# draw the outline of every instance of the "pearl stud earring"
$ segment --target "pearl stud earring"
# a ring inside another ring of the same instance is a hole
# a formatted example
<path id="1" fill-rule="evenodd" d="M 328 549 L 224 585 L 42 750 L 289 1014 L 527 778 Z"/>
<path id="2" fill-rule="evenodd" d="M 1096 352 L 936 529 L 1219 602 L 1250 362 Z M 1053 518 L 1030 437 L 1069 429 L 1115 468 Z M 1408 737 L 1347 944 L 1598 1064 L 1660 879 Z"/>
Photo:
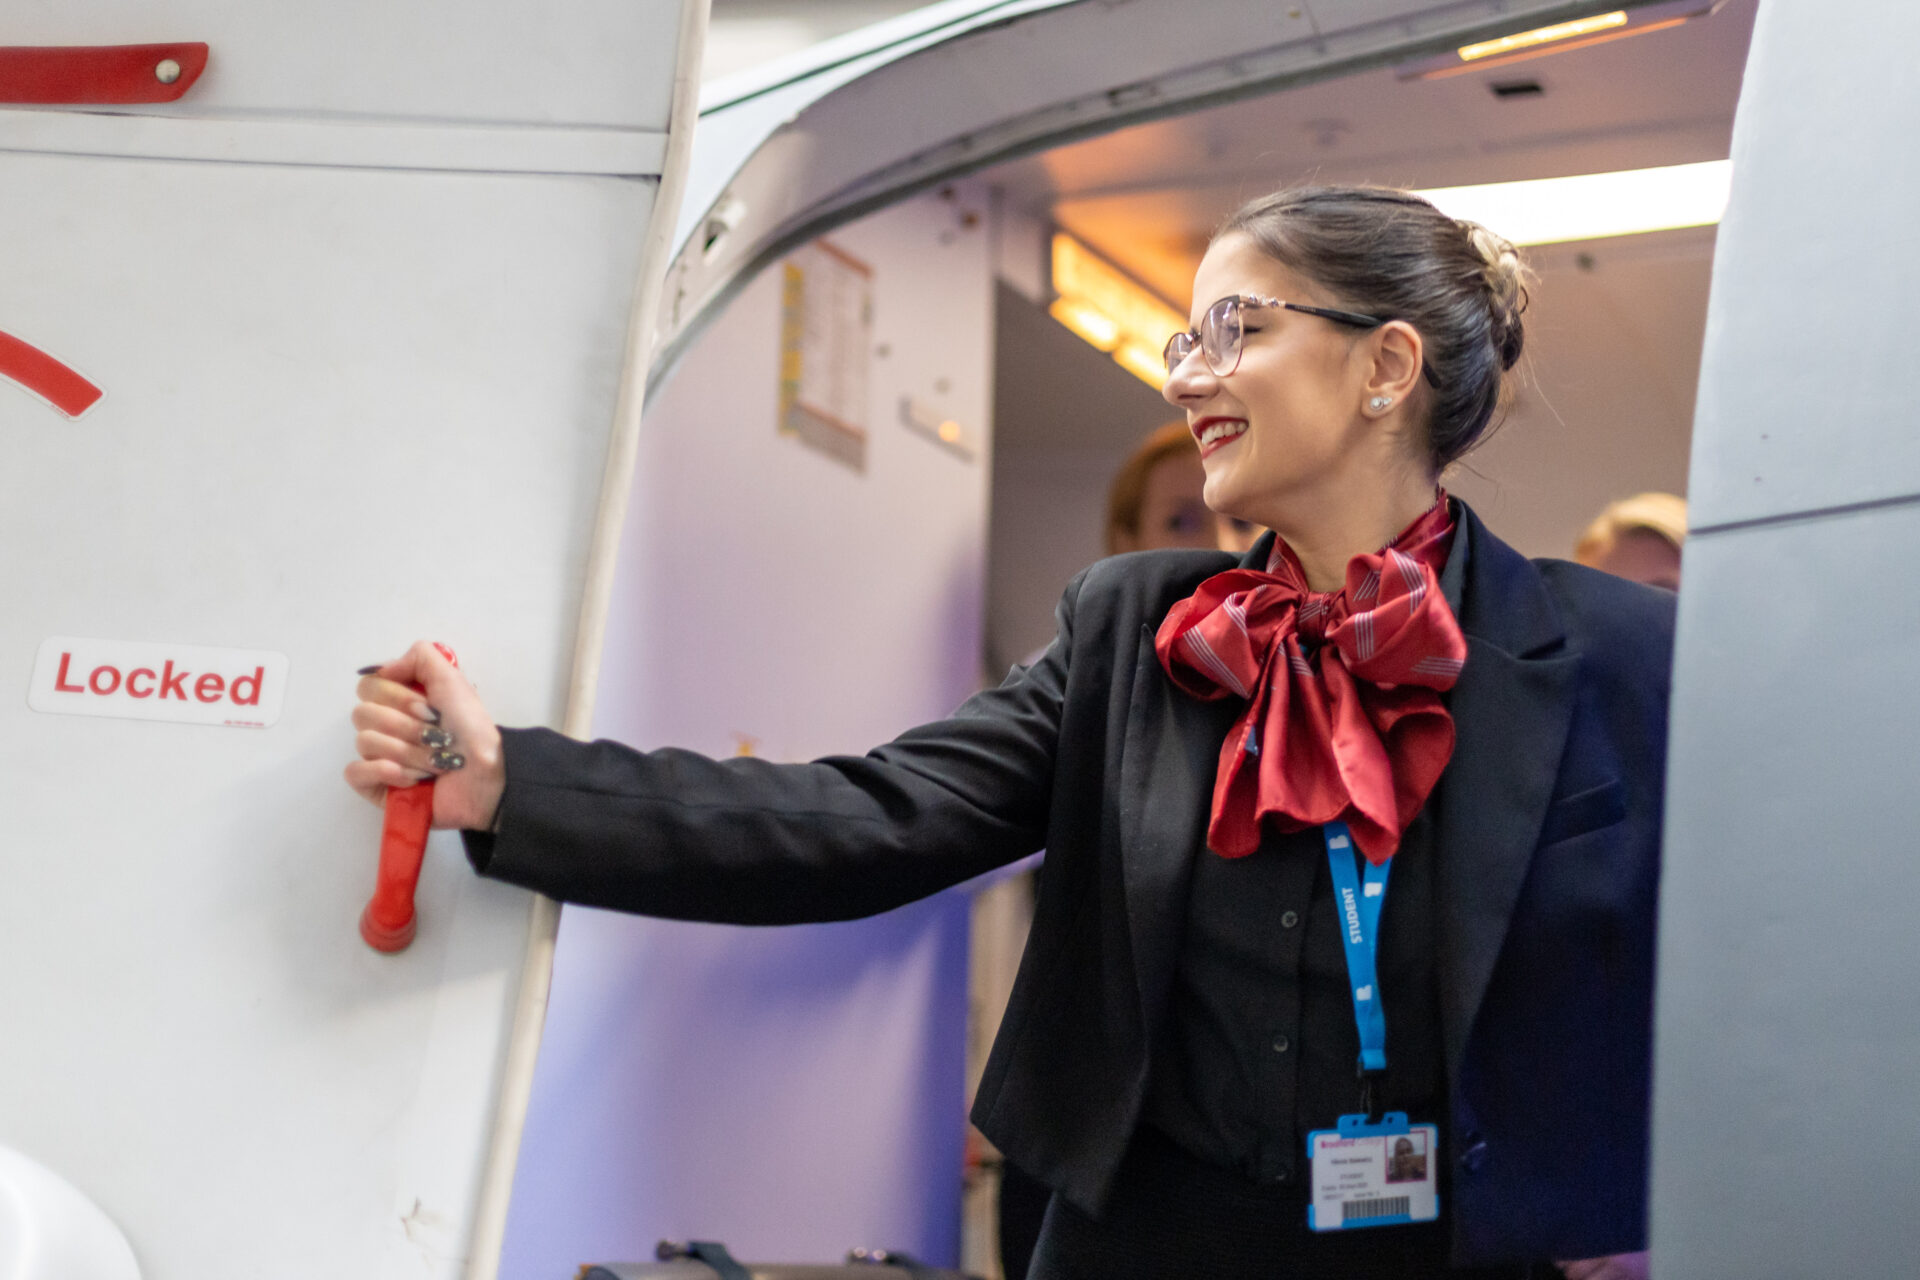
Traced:
<path id="1" fill-rule="evenodd" d="M 1371 397 L 1370 406 L 1376 412 L 1385 410 L 1392 405 L 1393 401 L 1391 397 L 1382 395 Z"/>

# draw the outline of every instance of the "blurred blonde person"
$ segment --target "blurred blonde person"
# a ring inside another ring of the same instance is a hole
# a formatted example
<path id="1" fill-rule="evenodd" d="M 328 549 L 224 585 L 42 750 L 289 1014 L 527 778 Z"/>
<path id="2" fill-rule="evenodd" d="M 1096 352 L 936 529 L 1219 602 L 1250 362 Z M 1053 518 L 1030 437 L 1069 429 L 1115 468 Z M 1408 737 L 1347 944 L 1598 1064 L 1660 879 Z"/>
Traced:
<path id="1" fill-rule="evenodd" d="M 1574 549 L 1577 562 L 1633 581 L 1677 591 L 1680 583 L 1681 551 L 1687 533 L 1687 510 L 1684 498 L 1665 492 L 1647 492 L 1609 504 L 1581 536 Z"/>
<path id="2" fill-rule="evenodd" d="M 1203 499 L 1205 474 L 1193 436 L 1184 422 L 1173 422 L 1152 431 L 1121 466 L 1110 485 L 1105 539 L 1107 553 L 1182 548 L 1213 550 L 1217 545 L 1216 518 Z"/>

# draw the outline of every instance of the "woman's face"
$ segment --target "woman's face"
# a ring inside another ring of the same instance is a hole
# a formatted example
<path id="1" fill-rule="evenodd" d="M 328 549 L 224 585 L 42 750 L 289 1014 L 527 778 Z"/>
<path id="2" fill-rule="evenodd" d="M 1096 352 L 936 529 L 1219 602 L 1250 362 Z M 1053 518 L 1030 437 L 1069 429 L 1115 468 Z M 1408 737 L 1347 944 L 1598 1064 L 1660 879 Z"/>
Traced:
<path id="1" fill-rule="evenodd" d="M 1379 426 L 1360 412 L 1373 363 L 1366 332 L 1289 309 L 1248 307 L 1243 313 L 1245 335 L 1238 367 L 1225 377 L 1215 376 L 1197 351 L 1172 372 L 1162 394 L 1185 414 L 1198 442 L 1206 476 L 1205 500 L 1214 510 L 1262 525 L 1282 524 L 1292 499 L 1325 486 L 1328 480 L 1353 466 L 1370 442 L 1376 449 Z M 1337 306 L 1341 303 L 1267 255 L 1243 235 L 1231 232 L 1210 246 L 1196 272 L 1191 320 L 1195 327 L 1213 301 L 1231 295 L 1257 295 L 1310 305 Z"/>
<path id="2" fill-rule="evenodd" d="M 1214 549 L 1216 545 L 1216 522 L 1202 495 L 1206 477 L 1197 454 L 1182 447 L 1182 451 L 1163 458 L 1148 471 L 1143 491 L 1137 535 L 1116 528 L 1113 542 L 1120 551 L 1178 548 Z"/>

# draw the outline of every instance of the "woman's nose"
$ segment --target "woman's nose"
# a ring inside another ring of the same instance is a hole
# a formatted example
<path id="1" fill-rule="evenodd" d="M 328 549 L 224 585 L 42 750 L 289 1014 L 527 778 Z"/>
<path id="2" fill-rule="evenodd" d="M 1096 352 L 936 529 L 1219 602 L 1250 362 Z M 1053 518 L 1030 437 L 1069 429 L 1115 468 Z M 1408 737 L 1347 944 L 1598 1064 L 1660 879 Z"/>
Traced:
<path id="1" fill-rule="evenodd" d="M 1217 390 L 1218 382 L 1197 347 L 1171 370 L 1162 389 L 1163 398 L 1176 407 L 1182 408 L 1204 401 Z"/>

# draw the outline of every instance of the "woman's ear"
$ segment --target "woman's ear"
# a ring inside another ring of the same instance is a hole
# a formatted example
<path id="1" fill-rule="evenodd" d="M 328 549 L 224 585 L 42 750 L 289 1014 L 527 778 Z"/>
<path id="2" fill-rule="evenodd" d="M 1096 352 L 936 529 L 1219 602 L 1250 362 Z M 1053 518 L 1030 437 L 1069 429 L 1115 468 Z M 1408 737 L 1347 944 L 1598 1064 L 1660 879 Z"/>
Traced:
<path id="1" fill-rule="evenodd" d="M 1372 364 L 1363 391 L 1365 409 L 1378 416 L 1407 401 L 1419 386 L 1424 358 L 1424 343 L 1418 331 L 1405 321 L 1391 320 L 1376 329 L 1368 346 L 1372 353 Z"/>

